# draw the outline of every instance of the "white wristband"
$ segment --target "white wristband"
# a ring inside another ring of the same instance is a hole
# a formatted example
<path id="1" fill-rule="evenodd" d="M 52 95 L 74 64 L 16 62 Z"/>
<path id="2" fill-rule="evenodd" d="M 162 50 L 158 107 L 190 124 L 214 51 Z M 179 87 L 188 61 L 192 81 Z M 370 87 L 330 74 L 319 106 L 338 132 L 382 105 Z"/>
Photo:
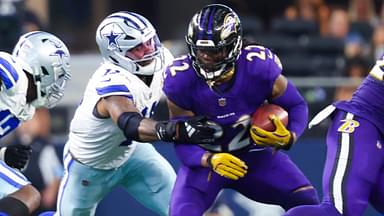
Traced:
<path id="1" fill-rule="evenodd" d="M 5 156 L 5 152 L 7 148 L 5 147 L 4 147 L 0 149 L 0 160 L 3 160 L 4 162 Z"/>

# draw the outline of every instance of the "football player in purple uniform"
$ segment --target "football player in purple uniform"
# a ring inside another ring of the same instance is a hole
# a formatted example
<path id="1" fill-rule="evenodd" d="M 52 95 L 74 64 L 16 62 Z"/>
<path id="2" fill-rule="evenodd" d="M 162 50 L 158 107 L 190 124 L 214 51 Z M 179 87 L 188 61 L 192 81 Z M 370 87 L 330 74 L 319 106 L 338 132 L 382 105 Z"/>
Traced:
<path id="1" fill-rule="evenodd" d="M 320 205 L 310 206 L 301 206 L 290 210 L 286 215 L 289 216 L 304 216 L 308 215 L 315 216 L 362 216 L 369 203 L 379 212 L 384 213 L 384 151 L 383 147 L 384 141 L 384 69 L 384 56 L 376 62 L 376 63 L 368 75 L 359 87 L 354 93 L 351 100 L 335 102 L 334 104 L 329 106 L 321 112 L 310 122 L 309 126 L 316 125 L 328 116 L 332 116 L 332 123 L 329 127 L 326 140 L 327 144 L 327 156 L 323 173 L 323 201 Z"/>
<path id="2" fill-rule="evenodd" d="M 201 215 L 211 206 L 221 189 L 231 188 L 251 199 L 259 202 L 279 205 L 286 210 L 299 205 L 319 203 L 316 191 L 309 181 L 285 153 L 273 149 L 289 149 L 306 128 L 308 109 L 306 103 L 293 84 L 282 75 L 282 67 L 278 57 L 267 48 L 256 45 L 242 45 L 242 28 L 238 15 L 228 7 L 217 3 L 205 7 L 195 14 L 190 22 L 186 39 L 189 49 L 189 55 L 178 58 L 168 68 L 163 89 L 168 99 L 171 119 L 183 119 L 190 116 L 206 116 L 223 127 L 223 136 L 213 144 L 189 145 L 175 144 L 176 153 L 182 164 L 172 193 L 170 212 L 172 216 Z M 274 116 L 270 117 L 278 129 L 270 133 L 254 126 L 250 129 L 250 115 L 266 101 L 282 106 L 288 111 L 290 119 L 287 128 Z"/>

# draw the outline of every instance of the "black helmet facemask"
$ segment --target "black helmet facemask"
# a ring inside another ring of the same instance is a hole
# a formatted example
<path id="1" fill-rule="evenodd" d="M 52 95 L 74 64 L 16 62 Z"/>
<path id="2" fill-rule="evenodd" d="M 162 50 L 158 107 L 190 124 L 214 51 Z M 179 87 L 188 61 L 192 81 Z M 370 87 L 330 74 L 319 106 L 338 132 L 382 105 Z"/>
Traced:
<path id="1" fill-rule="evenodd" d="M 242 43 L 242 30 L 239 18 L 235 12 L 227 6 L 218 4 L 212 4 L 205 7 L 194 16 L 190 22 L 186 39 L 187 44 L 189 49 L 189 53 L 193 62 L 193 66 L 199 76 L 208 81 L 216 80 L 225 74 L 233 68 L 236 60 L 239 56 Z M 204 58 L 202 54 L 215 56 L 219 58 Z"/>

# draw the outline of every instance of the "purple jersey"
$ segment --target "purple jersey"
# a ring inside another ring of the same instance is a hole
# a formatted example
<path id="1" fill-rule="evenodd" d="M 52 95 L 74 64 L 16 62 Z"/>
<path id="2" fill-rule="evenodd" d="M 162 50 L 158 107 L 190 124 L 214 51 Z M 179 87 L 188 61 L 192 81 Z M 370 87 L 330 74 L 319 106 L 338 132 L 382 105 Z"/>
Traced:
<path id="1" fill-rule="evenodd" d="M 224 136 L 216 143 L 221 145 L 210 146 L 206 145 L 203 147 L 216 151 L 232 151 L 249 145 L 250 141 L 248 135 L 248 131 L 251 115 L 265 100 L 270 98 L 275 80 L 281 73 L 281 65 L 277 56 L 273 54 L 270 50 L 260 46 L 247 46 L 241 53 L 236 63 L 235 79 L 229 89 L 220 93 L 211 89 L 205 80 L 198 77 L 193 67 L 190 57 L 185 56 L 177 59 L 168 68 L 166 72 L 166 77 L 163 89 L 168 98 L 175 104 L 184 109 L 193 111 L 197 115 L 205 115 L 210 119 L 220 124 L 224 130 Z"/>
<path id="2" fill-rule="evenodd" d="M 185 110 L 193 111 L 195 115 L 203 115 L 223 126 L 224 136 L 213 145 L 203 145 L 199 146 L 187 144 L 175 144 L 175 151 L 182 164 L 179 171 L 172 195 L 170 215 L 174 216 L 187 215 L 202 215 L 210 206 L 221 189 L 226 188 L 231 188 L 256 201 L 279 205 L 288 210 L 293 206 L 318 203 L 317 196 L 315 190 L 311 189 L 296 193 L 291 192 L 310 183 L 284 152 L 279 151 L 273 154 L 271 148 L 259 148 L 251 144 L 249 134 L 250 118 L 254 111 L 267 100 L 271 99 L 274 83 L 283 70 L 278 57 L 269 50 L 260 46 L 248 46 L 243 49 L 235 65 L 235 74 L 231 81 L 216 87 L 210 87 L 205 80 L 200 78 L 193 68 L 191 59 L 187 56 L 177 59 L 168 67 L 163 89 L 169 100 Z M 248 167 L 248 172 L 244 177 L 236 181 L 230 180 L 214 172 L 210 168 L 201 166 L 201 159 L 206 150 L 221 152 L 229 152 L 246 163 Z M 292 84 L 288 83 L 283 95 L 269 102 L 281 105 L 289 112 L 290 120 L 288 127 L 300 135 L 307 121 L 306 115 L 307 108 L 305 103 Z M 283 178 L 286 184 L 278 184 Z"/>
<path id="3" fill-rule="evenodd" d="M 384 134 L 384 85 L 383 81 L 379 81 L 371 76 L 367 76 L 363 82 L 353 95 L 352 99 L 349 101 L 342 101 L 335 103 L 335 106 L 340 109 L 352 113 L 368 120 L 371 122 Z"/>
<path id="4" fill-rule="evenodd" d="M 369 203 L 380 212 L 384 214 L 384 175 L 383 171 L 384 165 L 384 151 L 383 147 L 384 139 L 384 108 L 384 87 L 383 78 L 384 73 L 382 67 L 384 62 L 380 58 L 369 74 L 354 93 L 350 101 L 341 101 L 334 103 L 338 110 L 333 113 L 332 122 L 329 127 L 326 140 L 327 144 L 327 157 L 325 163 L 323 177 L 323 201 L 321 205 L 303 206 L 296 207 L 287 212 L 284 216 L 299 216 L 303 215 L 320 216 L 326 215 L 333 216 L 362 216 Z"/>

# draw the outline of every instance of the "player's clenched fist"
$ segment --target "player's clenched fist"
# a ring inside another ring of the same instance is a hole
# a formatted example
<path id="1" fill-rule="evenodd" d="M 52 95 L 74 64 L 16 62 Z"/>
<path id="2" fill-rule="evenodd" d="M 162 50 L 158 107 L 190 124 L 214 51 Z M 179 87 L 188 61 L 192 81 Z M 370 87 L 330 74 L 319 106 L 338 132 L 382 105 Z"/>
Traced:
<path id="1" fill-rule="evenodd" d="M 22 144 L 15 144 L 17 145 L 12 145 L 5 147 L 0 150 L 0 158 L 5 161 L 6 164 L 11 167 L 18 169 L 24 169 L 27 164 L 31 156 L 32 150 L 30 146 L 20 145 Z"/>
<path id="2" fill-rule="evenodd" d="M 159 139 L 164 141 L 171 142 L 181 143 L 204 144 L 211 144 L 215 142 L 215 140 L 221 137 L 223 133 L 221 126 L 213 122 L 208 120 L 205 116 L 195 116 L 185 120 L 172 121 L 158 122 L 156 126 L 156 134 Z"/>
<path id="3" fill-rule="evenodd" d="M 208 164 L 212 169 L 213 170 L 220 175 L 233 180 L 236 180 L 244 176 L 247 172 L 248 167 L 247 166 L 243 161 L 236 157 L 228 153 L 216 153 L 208 156 L 207 160 Z"/>

